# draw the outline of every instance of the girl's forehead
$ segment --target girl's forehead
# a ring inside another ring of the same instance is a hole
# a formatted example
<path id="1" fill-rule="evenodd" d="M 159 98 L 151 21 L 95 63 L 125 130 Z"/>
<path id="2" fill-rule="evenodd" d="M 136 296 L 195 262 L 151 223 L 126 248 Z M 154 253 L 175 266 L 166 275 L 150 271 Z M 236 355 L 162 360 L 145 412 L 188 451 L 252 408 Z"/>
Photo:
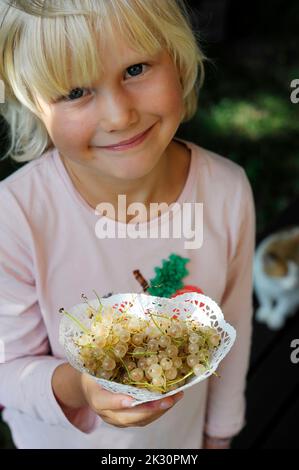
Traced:
<path id="1" fill-rule="evenodd" d="M 129 65 L 134 63 L 134 61 L 144 58 L 144 59 L 152 57 L 152 58 L 156 58 L 162 54 L 163 50 L 161 47 L 154 51 L 150 52 L 146 51 L 142 46 L 134 48 L 131 44 L 128 43 L 124 40 L 118 39 L 114 42 L 108 43 L 106 47 L 102 49 L 100 53 L 101 59 L 103 64 L 109 65 L 110 63 L 113 65 Z"/>
<path id="2" fill-rule="evenodd" d="M 127 39 L 124 34 L 116 30 L 113 34 L 111 33 L 107 33 L 99 35 L 96 41 L 99 47 L 99 51 L 101 58 L 106 59 L 113 60 L 116 56 L 126 60 L 140 55 L 141 54 L 149 53 L 145 48 L 144 44 L 142 44 L 142 40 L 138 41 L 134 44 Z M 157 55 L 157 53 L 161 53 L 163 49 L 161 45 L 157 46 L 151 51 L 150 55 Z"/>

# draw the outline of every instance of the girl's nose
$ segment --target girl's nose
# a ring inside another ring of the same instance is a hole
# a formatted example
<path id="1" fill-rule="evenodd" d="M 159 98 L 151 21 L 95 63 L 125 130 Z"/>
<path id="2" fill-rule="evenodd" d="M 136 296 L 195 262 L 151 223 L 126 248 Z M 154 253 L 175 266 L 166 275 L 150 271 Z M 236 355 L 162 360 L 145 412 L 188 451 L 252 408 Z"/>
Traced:
<path id="1" fill-rule="evenodd" d="M 123 130 L 134 126 L 134 122 L 138 122 L 138 114 L 134 102 L 126 92 L 117 90 L 119 91 L 112 91 L 100 95 L 97 106 L 97 110 L 99 117 L 99 125 L 108 132 L 115 130 Z"/>

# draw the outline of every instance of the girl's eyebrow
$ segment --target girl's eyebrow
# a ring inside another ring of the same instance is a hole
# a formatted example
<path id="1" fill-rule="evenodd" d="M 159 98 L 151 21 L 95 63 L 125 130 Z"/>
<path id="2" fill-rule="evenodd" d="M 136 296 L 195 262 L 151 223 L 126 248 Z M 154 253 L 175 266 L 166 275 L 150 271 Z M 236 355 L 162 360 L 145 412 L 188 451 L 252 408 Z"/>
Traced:
<path id="1" fill-rule="evenodd" d="M 160 54 L 160 52 L 154 54 L 150 54 L 145 52 L 145 53 L 136 54 L 136 56 L 132 56 L 132 58 L 131 59 L 127 59 L 120 67 L 121 69 L 125 69 L 129 67 L 130 65 L 139 63 L 144 61 L 157 59 Z"/>
<path id="2" fill-rule="evenodd" d="M 143 52 L 137 52 L 131 56 L 129 54 L 125 57 L 129 57 L 128 59 L 126 58 L 124 62 L 120 65 L 120 69 L 125 69 L 129 67 L 130 65 L 140 63 L 144 61 L 155 60 L 156 60 L 162 55 L 163 51 L 164 50 L 159 50 L 154 53 L 149 53 L 145 51 Z"/>

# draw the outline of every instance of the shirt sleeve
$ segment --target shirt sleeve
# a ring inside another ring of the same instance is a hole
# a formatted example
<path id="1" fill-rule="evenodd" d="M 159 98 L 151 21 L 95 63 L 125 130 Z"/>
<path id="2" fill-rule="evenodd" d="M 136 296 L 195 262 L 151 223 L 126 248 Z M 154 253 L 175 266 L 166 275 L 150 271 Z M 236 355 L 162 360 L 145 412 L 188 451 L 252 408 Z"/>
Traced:
<path id="1" fill-rule="evenodd" d="M 65 359 L 56 358 L 51 355 L 47 332 L 41 313 L 38 301 L 30 254 L 20 234 L 24 233 L 20 226 L 17 234 L 9 225 L 13 225 L 8 216 L 9 212 L 1 210 L 0 217 L 1 230 L 0 235 L 0 402 L 2 406 L 16 409 L 37 419 L 42 420 L 50 424 L 66 427 L 73 427 L 72 423 L 68 420 L 55 398 L 51 385 L 53 372 L 60 364 L 65 363 Z M 94 429 L 97 415 L 89 409 L 79 410 L 74 420 L 74 426 L 83 432 L 88 433 Z"/>
<path id="2" fill-rule="evenodd" d="M 207 435 L 223 438 L 231 437 L 239 433 L 245 424 L 245 412 L 246 408 L 245 397 L 246 379 L 249 363 L 252 333 L 253 298 L 252 293 L 253 285 L 252 272 L 255 243 L 256 223 L 254 201 L 251 186 L 243 169 L 242 171 L 241 188 L 239 194 L 236 198 L 238 205 L 235 215 L 234 223 L 237 230 L 237 234 L 234 251 L 229 262 L 226 286 L 221 303 L 221 308 L 225 318 L 236 330 L 237 335 L 235 343 L 225 359 L 221 362 L 217 372 L 220 377 L 212 376 L 209 380 L 209 389 L 207 407 L 205 431 Z M 228 210 L 235 211 L 236 207 L 231 206 Z"/>

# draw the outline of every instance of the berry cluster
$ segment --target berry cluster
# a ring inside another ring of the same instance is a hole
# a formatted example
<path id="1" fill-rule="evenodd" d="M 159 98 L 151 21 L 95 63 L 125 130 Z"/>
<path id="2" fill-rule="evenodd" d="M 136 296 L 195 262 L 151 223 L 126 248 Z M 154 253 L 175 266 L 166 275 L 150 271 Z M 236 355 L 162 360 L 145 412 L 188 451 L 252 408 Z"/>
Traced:
<path id="1" fill-rule="evenodd" d="M 91 319 L 90 330 L 80 324 L 82 333 L 74 340 L 79 349 L 80 355 L 85 368 L 94 376 L 108 380 L 164 393 L 168 392 L 182 386 L 189 377 L 202 375 L 209 367 L 210 359 L 212 351 L 219 346 L 221 339 L 216 330 L 210 327 L 200 325 L 193 320 L 185 320 L 151 312 L 142 318 L 134 316 L 127 311 L 121 314 L 114 311 L 112 307 L 104 307 L 101 303 L 97 310 L 88 305 L 86 311 L 87 315 Z M 61 308 L 62 312 L 78 323 L 77 319 Z"/>

